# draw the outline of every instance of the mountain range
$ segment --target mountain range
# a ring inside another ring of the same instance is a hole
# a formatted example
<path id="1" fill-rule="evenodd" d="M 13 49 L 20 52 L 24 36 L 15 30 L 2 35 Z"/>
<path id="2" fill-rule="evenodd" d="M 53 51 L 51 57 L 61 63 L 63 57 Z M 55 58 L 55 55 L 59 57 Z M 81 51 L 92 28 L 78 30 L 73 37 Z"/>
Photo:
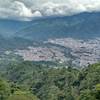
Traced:
<path id="1" fill-rule="evenodd" d="M 26 38 L 26 39 L 39 41 L 40 40 L 46 40 L 54 38 L 63 38 L 68 37 L 82 39 L 86 39 L 100 37 L 100 14 L 99 12 L 93 13 L 88 13 L 84 12 L 86 13 L 81 13 L 76 15 L 70 16 L 62 16 L 48 17 L 32 20 L 34 21 L 20 21 L 8 20 L 0 19 L 0 35 L 2 35 L 4 37 L 17 37 Z"/>

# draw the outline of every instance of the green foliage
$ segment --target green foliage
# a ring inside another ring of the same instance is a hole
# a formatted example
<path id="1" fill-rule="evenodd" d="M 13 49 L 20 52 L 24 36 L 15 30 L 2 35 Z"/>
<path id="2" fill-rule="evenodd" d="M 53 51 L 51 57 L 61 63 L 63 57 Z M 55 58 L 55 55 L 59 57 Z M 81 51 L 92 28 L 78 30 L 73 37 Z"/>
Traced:
<path id="1" fill-rule="evenodd" d="M 80 100 L 97 100 L 94 94 L 89 90 L 86 90 L 82 91 L 80 96 L 79 99 Z"/>
<path id="2" fill-rule="evenodd" d="M 10 88 L 9 84 L 5 81 L 1 79 L 0 80 L 0 100 L 5 100 L 10 94 Z"/>
<path id="3" fill-rule="evenodd" d="M 24 91 L 16 91 L 15 93 L 10 96 L 9 96 L 7 100 L 39 100 L 37 97 L 29 92 L 24 92 L 26 91 L 22 92 Z"/>
<path id="4" fill-rule="evenodd" d="M 8 88 L 2 89 L 4 91 L 3 93 L 5 97 L 6 97 L 9 96 L 8 99 L 7 100 L 34 100 L 38 100 L 38 98 L 41 100 L 100 100 L 100 64 L 94 64 L 82 69 L 83 70 L 78 70 L 71 67 L 65 68 L 66 67 L 60 68 L 56 68 L 47 66 L 47 64 L 42 64 L 25 61 L 27 62 L 15 63 L 15 62 L 8 65 L 6 73 L 5 73 L 2 75 L 10 81 L 9 85 L 10 85 L 10 97 L 9 95 L 9 92 L 5 92 L 9 90 Z M 8 86 L 6 82 L 2 83 L 5 84 L 3 87 L 7 87 Z M 6 98 L 5 99 L 3 99 L 1 100 L 6 100 Z"/>
<path id="5" fill-rule="evenodd" d="M 96 86 L 96 90 L 99 91 L 100 91 L 100 84 L 97 84 Z"/>

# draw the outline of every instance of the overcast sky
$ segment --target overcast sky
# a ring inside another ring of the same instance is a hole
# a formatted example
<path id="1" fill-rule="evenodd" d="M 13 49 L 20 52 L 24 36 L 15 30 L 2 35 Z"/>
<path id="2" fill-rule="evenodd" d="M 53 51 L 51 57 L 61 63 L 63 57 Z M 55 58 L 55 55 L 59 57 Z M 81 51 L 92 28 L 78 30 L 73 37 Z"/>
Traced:
<path id="1" fill-rule="evenodd" d="M 100 11 L 100 0 L 0 0 L 0 18 L 6 18 L 15 19 L 26 20 L 30 20 L 31 18 L 38 17 L 48 16 L 61 15 L 71 15 L 76 14 L 82 12 L 87 12 L 85 11 L 89 12 Z"/>

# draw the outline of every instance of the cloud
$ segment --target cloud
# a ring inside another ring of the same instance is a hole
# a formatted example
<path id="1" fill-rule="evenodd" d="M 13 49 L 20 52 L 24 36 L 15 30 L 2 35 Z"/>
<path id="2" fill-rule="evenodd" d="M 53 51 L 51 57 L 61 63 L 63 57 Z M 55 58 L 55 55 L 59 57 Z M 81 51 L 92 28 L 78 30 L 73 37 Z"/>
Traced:
<path id="1" fill-rule="evenodd" d="M 41 8 L 44 14 L 47 15 L 71 15 L 83 12 L 94 12 L 98 11 L 99 13 L 100 9 L 100 1 L 96 0 L 90 0 L 91 1 L 89 2 L 83 1 L 83 2 L 80 0 L 74 0 L 76 1 L 71 0 L 67 0 L 67 2 L 65 3 L 58 3 L 48 2 L 43 4 Z M 88 0 L 86 0 L 88 1 L 90 1 Z"/>
<path id="2" fill-rule="evenodd" d="M 70 2 L 70 3 L 67 4 L 55 4 L 55 3 L 49 2 L 44 4 L 44 5 L 42 6 L 42 8 L 41 8 L 42 10 L 41 10 L 44 13 L 44 15 L 50 16 L 49 15 L 72 15 L 76 13 L 80 13 L 80 12 L 83 12 L 86 11 L 86 8 L 81 4 L 76 3 L 73 5 L 73 3 Z M 73 6 L 72 6 L 73 5 Z"/>
<path id="3" fill-rule="evenodd" d="M 4 7 L 0 7 L 0 16 L 3 18 L 9 18 L 13 19 L 11 18 L 15 19 L 18 18 L 20 20 L 27 20 L 25 21 L 29 20 L 34 17 L 41 17 L 42 16 L 40 12 L 38 11 L 32 11 L 32 9 L 27 7 L 26 7 L 24 3 L 19 1 L 14 1 L 13 3 L 9 3 L 9 4 L 8 8 Z"/>
<path id="4" fill-rule="evenodd" d="M 5 2 L 4 2 L 1 0 L 0 1 L 0 18 L 6 18 L 24 20 L 30 20 L 35 17 L 49 16 L 58 15 L 71 15 L 76 14 L 82 12 L 94 12 L 98 11 L 99 13 L 100 9 L 100 0 L 16 0 L 18 1 L 14 0 L 5 0 Z"/>
<path id="5" fill-rule="evenodd" d="M 27 8 L 24 4 L 24 3 L 17 1 L 16 1 L 12 4 L 11 8 L 14 12 L 16 15 L 26 17 L 32 17 L 33 15 L 31 9 Z"/>

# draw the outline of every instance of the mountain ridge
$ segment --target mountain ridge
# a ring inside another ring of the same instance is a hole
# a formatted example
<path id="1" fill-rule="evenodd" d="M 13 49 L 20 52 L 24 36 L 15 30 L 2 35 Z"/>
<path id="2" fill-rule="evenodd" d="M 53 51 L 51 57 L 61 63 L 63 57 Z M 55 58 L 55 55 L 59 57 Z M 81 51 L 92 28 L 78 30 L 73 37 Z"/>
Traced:
<path id="1" fill-rule="evenodd" d="M 25 38 L 29 37 L 27 38 L 35 40 L 34 39 L 40 40 L 43 39 L 43 40 L 51 38 L 62 38 L 66 37 L 79 38 L 85 38 L 83 39 L 87 38 L 87 39 L 91 37 L 92 38 L 100 36 L 100 27 L 99 29 L 100 23 L 99 24 L 100 18 L 100 13 L 82 13 L 80 14 L 71 16 L 57 17 L 52 17 L 36 20 L 32 21 L 30 25 L 27 27 L 16 33 L 17 36 L 25 37 Z M 85 34 L 83 35 L 80 34 Z"/>
<path id="2" fill-rule="evenodd" d="M 100 31 L 99 26 L 100 16 L 100 12 L 90 13 L 85 12 L 76 15 L 70 16 L 56 16 L 50 17 L 38 18 L 28 22 L 26 21 L 19 21 L 4 19 L 0 19 L 0 34 L 4 36 L 5 37 L 12 37 L 12 36 L 16 37 L 16 36 L 24 38 L 29 37 L 29 39 L 35 39 L 40 40 L 45 38 L 46 39 L 55 37 L 56 39 L 57 37 L 59 38 L 63 36 L 63 37 L 67 36 L 68 37 L 72 36 L 75 37 L 76 35 L 81 37 L 81 34 L 89 35 L 89 36 L 85 36 L 86 39 L 86 37 L 90 37 L 90 33 L 91 34 L 93 35 L 92 37 L 94 37 L 94 35 L 95 32 L 97 36 L 95 37 L 99 36 Z M 75 35 L 75 36 L 72 35 L 76 34 Z M 94 27 L 95 26 L 97 27 Z"/>

